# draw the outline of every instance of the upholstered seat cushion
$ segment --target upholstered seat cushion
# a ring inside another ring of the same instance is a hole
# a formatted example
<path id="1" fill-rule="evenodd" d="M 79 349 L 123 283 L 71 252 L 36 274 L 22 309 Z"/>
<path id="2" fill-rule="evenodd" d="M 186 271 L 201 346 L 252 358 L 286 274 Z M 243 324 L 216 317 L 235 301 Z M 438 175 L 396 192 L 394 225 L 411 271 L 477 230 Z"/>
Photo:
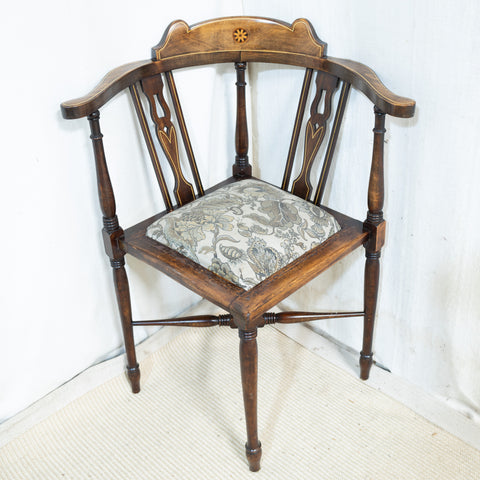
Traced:
<path id="1" fill-rule="evenodd" d="M 247 290 L 251 288 L 310 249 L 318 245 L 341 229 L 334 217 L 320 208 L 289 193 L 258 180 L 248 179 L 225 186 L 182 207 L 164 216 L 148 227 L 147 236 L 177 251 L 208 269 Z"/>

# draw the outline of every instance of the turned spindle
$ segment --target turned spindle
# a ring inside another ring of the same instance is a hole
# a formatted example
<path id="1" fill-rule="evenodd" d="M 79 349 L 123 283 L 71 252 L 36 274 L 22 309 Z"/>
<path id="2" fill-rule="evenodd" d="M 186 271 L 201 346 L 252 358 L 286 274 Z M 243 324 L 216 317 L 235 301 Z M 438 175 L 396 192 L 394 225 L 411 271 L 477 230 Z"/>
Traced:
<path id="1" fill-rule="evenodd" d="M 250 330 L 239 330 L 240 346 L 239 351 L 240 355 L 241 373 L 247 433 L 246 454 L 249 464 L 250 471 L 258 471 L 260 468 L 260 463 L 262 451 L 258 437 L 257 424 L 257 402 L 258 352 L 256 339 L 257 335 L 257 328 Z"/>
<path id="2" fill-rule="evenodd" d="M 110 259 L 111 263 L 118 306 L 121 319 L 126 351 L 127 363 L 126 369 L 133 393 L 138 393 L 140 389 L 140 372 L 136 357 L 132 325 L 132 320 L 129 289 L 128 280 L 125 269 L 124 253 L 120 247 L 118 241 L 123 234 L 117 218 L 115 199 L 106 161 L 103 144 L 103 134 L 101 133 L 99 120 L 101 115 L 96 111 L 87 117 L 90 125 L 92 143 L 94 152 L 97 178 L 98 194 L 103 217 L 103 235 L 105 250 Z"/>
<path id="3" fill-rule="evenodd" d="M 245 79 L 246 63 L 244 62 L 237 62 L 235 65 L 237 77 L 236 85 L 237 89 L 237 110 L 236 119 L 235 142 L 236 155 L 233 167 L 233 175 L 236 177 L 246 177 L 251 176 L 252 171 L 252 167 L 249 163 L 248 158 L 248 135 L 246 111 L 245 88 L 246 84 Z"/>
<path id="4" fill-rule="evenodd" d="M 385 113 L 376 107 L 374 111 L 375 115 L 374 138 L 372 161 L 368 191 L 368 208 L 367 217 L 363 227 L 370 232 L 370 237 L 365 246 L 366 259 L 364 285 L 364 330 L 362 350 L 360 354 L 360 377 L 364 380 L 368 379 L 373 360 L 373 335 L 378 293 L 381 249 L 384 243 L 385 227 L 385 222 L 383 218 L 384 190 L 384 148 L 385 122 Z"/>

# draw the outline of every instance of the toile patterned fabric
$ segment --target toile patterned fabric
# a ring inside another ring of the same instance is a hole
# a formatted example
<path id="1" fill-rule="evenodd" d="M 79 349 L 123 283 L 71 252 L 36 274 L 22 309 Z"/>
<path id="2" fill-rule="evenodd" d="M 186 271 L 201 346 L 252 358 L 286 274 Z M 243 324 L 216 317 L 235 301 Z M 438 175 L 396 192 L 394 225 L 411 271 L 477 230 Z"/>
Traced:
<path id="1" fill-rule="evenodd" d="M 248 179 L 225 186 L 178 209 L 169 213 L 149 226 L 145 235 L 179 252 L 197 263 L 246 290 L 250 289 L 312 248 L 318 245 L 340 230 L 340 226 L 333 216 L 316 206 L 276 187 L 258 180 Z"/>

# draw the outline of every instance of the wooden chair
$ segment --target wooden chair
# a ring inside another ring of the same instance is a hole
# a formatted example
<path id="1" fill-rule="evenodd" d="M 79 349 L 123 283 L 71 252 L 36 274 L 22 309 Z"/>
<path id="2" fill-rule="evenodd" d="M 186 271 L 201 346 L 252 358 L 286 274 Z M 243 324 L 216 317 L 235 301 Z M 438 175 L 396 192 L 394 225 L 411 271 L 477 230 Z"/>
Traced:
<path id="1" fill-rule="evenodd" d="M 319 319 L 356 316 L 364 319 L 363 345 L 360 356 L 360 377 L 367 380 L 372 362 L 372 341 L 379 276 L 379 259 L 385 236 L 385 223 L 382 210 L 384 200 L 383 157 L 385 114 L 406 118 L 414 115 L 415 101 L 395 95 L 386 88 L 371 69 L 353 61 L 326 57 L 326 43 L 318 38 L 311 24 L 306 19 L 298 19 L 292 25 L 275 20 L 251 17 L 230 17 L 211 20 L 191 26 L 182 21 L 171 22 L 159 44 L 152 49 L 152 59 L 128 64 L 109 72 L 97 87 L 84 97 L 63 103 L 61 109 L 65 119 L 88 118 L 95 159 L 100 203 L 103 215 L 103 235 L 106 251 L 111 263 L 125 342 L 128 375 L 134 394 L 140 390 L 140 374 L 135 352 L 133 327 L 139 325 L 171 325 L 201 327 L 220 325 L 238 329 L 240 340 L 240 358 L 247 431 L 246 453 L 252 472 L 260 469 L 261 446 L 257 432 L 257 329 L 267 324 L 304 322 Z M 232 177 L 204 191 L 187 130 L 173 74 L 175 69 L 232 61 L 236 70 L 237 105 L 235 143 L 236 153 Z M 282 183 L 279 189 L 252 177 L 249 160 L 245 92 L 245 74 L 248 62 L 263 62 L 305 67 L 305 73 Z M 165 204 L 166 210 L 126 230 L 119 227 L 113 191 L 108 172 L 99 122 L 99 108 L 125 88 L 129 90 Z M 365 222 L 359 221 L 325 207 L 320 207 L 351 85 L 361 91 L 373 102 L 375 115 L 373 153 L 368 190 L 368 210 Z M 226 315 L 167 319 L 152 321 L 132 320 L 129 290 L 124 258 L 127 253 L 158 269 L 226 311 Z M 359 246 L 365 246 L 366 257 L 363 310 L 358 312 L 328 313 L 288 312 L 268 313 L 270 309 Z M 325 138 L 327 142 L 319 180 L 314 187 L 309 176 L 317 153 Z M 158 145 L 163 150 L 175 180 L 173 192 L 169 192 L 161 166 Z M 304 136 L 304 150 L 298 176 L 291 178 L 300 134 Z M 178 131 L 182 140 L 191 172 L 187 175 L 182 165 Z M 313 79 L 314 97 L 309 106 L 309 91 Z M 166 104 L 165 85 L 169 92 L 171 105 Z M 332 97 L 338 88 L 338 101 L 332 106 Z M 150 119 L 144 107 L 148 104 Z"/>

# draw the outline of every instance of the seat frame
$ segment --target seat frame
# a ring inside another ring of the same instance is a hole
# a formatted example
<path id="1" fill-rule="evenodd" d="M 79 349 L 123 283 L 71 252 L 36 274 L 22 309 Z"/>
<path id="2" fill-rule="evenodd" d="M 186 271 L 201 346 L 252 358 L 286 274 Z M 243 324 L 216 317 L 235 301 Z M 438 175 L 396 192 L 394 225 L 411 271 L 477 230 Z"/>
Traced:
<path id="1" fill-rule="evenodd" d="M 367 380 L 373 360 L 372 342 L 378 290 L 380 253 L 385 240 L 383 150 L 386 114 L 406 118 L 413 116 L 415 105 L 413 100 L 395 95 L 386 88 L 371 69 L 359 63 L 326 56 L 326 44 L 319 39 L 310 23 L 303 18 L 289 24 L 275 20 L 255 17 L 226 17 L 190 26 L 181 20 L 171 23 L 159 44 L 152 49 L 152 59 L 128 64 L 111 71 L 92 92 L 81 98 L 63 103 L 61 107 L 64 119 L 87 117 L 90 125 L 97 174 L 99 198 L 103 216 L 103 233 L 105 249 L 111 263 L 125 342 L 128 375 L 134 394 L 140 390 L 140 370 L 136 359 L 133 327 L 141 325 L 172 325 L 198 327 L 225 326 L 238 329 L 240 340 L 240 360 L 247 429 L 246 453 L 251 471 L 259 470 L 262 450 L 257 431 L 257 329 L 271 323 L 293 323 L 340 317 L 362 317 L 365 325 L 360 359 L 360 377 Z M 170 248 L 146 236 L 146 228 L 157 219 L 199 196 L 206 195 L 224 185 L 253 177 L 248 157 L 248 136 L 245 94 L 247 61 L 301 65 L 306 69 L 282 186 L 301 198 L 319 205 L 325 188 L 346 103 L 351 85 L 361 91 L 373 102 L 375 115 L 373 151 L 368 190 L 368 209 L 365 221 L 361 222 L 323 206 L 340 224 L 341 230 L 249 290 L 245 290 L 212 272 Z M 172 71 L 179 68 L 232 61 L 236 68 L 237 111 L 235 141 L 236 154 L 232 177 L 205 191 L 201 182 L 175 84 Z M 129 89 L 166 206 L 166 210 L 125 230 L 120 227 L 116 213 L 115 199 L 106 161 L 99 121 L 99 108 L 124 88 Z M 227 314 L 153 320 L 133 320 L 125 261 L 127 253 L 145 262 L 225 310 Z M 354 312 L 267 312 L 274 306 L 362 244 L 366 254 L 363 310 Z M 340 81 L 342 86 L 319 183 L 314 195 L 310 179 L 311 168 L 326 131 L 331 108 L 331 98 Z M 147 119 L 140 98 L 141 90 L 148 99 L 158 141 L 167 157 L 175 176 L 174 204 L 167 189 Z M 302 168 L 298 177 L 292 181 L 291 175 L 311 81 L 316 71 L 316 94 L 310 109 Z M 195 185 L 185 180 L 179 158 L 176 133 L 163 92 L 162 74 L 166 81 Z M 320 100 L 326 104 L 323 113 L 317 113 Z M 163 109 L 163 117 L 159 115 L 158 104 Z"/>

